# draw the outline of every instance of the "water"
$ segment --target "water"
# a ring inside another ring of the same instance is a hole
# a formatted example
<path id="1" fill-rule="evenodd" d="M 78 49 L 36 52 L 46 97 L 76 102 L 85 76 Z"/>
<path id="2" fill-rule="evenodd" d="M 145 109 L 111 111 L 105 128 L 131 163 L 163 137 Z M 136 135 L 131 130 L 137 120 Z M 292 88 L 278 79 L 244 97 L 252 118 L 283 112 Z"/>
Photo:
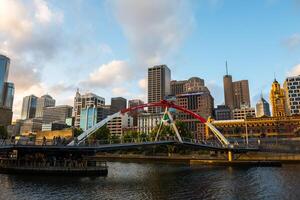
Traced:
<path id="1" fill-rule="evenodd" d="M 109 175 L 106 177 L 95 178 L 57 177 L 39 177 L 7 175 L 0 175 L 0 199 L 10 200 L 11 199 L 42 199 L 46 200 L 55 199 L 127 199 L 191 199 L 273 199 L 300 199 L 300 165 L 286 165 L 281 168 L 257 168 L 239 169 L 227 167 L 213 167 L 206 166 L 192 167 L 181 165 L 155 164 L 117 163 L 109 163 Z"/>

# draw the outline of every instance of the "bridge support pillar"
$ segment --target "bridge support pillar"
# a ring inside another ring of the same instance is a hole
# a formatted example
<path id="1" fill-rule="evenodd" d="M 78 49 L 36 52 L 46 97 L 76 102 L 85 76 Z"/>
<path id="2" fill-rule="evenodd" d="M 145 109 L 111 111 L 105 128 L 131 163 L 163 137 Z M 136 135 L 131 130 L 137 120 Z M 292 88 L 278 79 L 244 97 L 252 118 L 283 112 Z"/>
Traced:
<path id="1" fill-rule="evenodd" d="M 233 154 L 232 151 L 229 150 L 228 153 L 228 161 L 231 162 L 232 162 L 233 158 Z"/>

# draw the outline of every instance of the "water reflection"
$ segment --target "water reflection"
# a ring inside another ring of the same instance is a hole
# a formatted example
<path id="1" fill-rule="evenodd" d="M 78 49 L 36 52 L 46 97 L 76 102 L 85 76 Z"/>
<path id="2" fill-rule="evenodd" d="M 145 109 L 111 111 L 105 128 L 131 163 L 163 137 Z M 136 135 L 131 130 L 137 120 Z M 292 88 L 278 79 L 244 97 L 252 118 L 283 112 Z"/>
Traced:
<path id="1" fill-rule="evenodd" d="M 237 168 L 204 166 L 196 167 L 191 167 L 183 165 L 149 164 L 121 163 L 109 163 L 109 172 L 108 177 L 90 178 L 62 177 L 43 177 L 0 175 L 0 195 L 1 199 L 103 199 L 298 199 L 300 183 L 299 166 L 288 165 L 281 168 L 249 168 L 243 169 Z"/>

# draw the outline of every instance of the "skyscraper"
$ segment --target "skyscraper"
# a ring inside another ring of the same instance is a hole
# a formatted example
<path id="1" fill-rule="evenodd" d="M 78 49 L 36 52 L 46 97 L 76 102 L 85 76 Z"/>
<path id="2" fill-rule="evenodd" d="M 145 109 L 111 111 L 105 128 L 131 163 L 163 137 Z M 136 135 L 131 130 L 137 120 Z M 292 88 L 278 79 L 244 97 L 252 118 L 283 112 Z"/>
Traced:
<path id="1" fill-rule="evenodd" d="M 284 91 L 280 86 L 280 85 L 276 79 L 275 79 L 272 85 L 272 87 L 270 93 L 270 100 L 272 108 L 272 116 L 274 117 L 285 116 L 287 115 L 286 104 L 286 100 L 285 96 Z"/>
<path id="2" fill-rule="evenodd" d="M 137 126 L 138 124 L 138 114 L 144 111 L 144 110 L 142 107 L 141 109 L 135 110 L 130 113 L 130 115 L 133 119 L 133 126 Z M 138 99 L 131 99 L 133 100 L 129 100 L 128 103 L 128 107 L 132 107 L 142 105 L 140 104 L 144 104 L 144 102 L 142 100 Z"/>
<path id="3" fill-rule="evenodd" d="M 44 123 L 53 123 L 51 122 L 65 123 L 66 119 L 71 117 L 72 115 L 72 110 L 73 110 L 72 106 L 66 105 L 60 105 L 58 106 L 48 107 L 44 107 L 43 110 L 43 118 L 42 118 Z"/>
<path id="4" fill-rule="evenodd" d="M 112 114 L 120 111 L 121 110 L 126 108 L 127 106 L 127 100 L 125 98 L 121 97 L 113 97 L 115 98 L 111 98 L 111 108 L 110 106 L 111 112 Z"/>
<path id="5" fill-rule="evenodd" d="M 37 99 L 37 104 L 35 117 L 43 117 L 43 114 L 44 108 L 49 107 L 54 107 L 55 105 L 55 99 L 53 99 L 50 95 L 46 94 L 48 95 L 44 95 Z"/>
<path id="6" fill-rule="evenodd" d="M 248 80 L 232 81 L 232 76 L 228 74 L 227 62 L 226 65 L 226 74 L 223 78 L 224 89 L 224 93 L 225 105 L 229 107 L 231 109 L 240 109 L 242 106 L 251 107 L 250 98 L 249 85 Z"/>
<path id="7" fill-rule="evenodd" d="M 37 102 L 37 97 L 33 95 L 29 95 L 31 96 L 27 96 L 23 98 L 23 100 L 21 116 L 22 119 L 30 119 L 35 117 Z"/>
<path id="8" fill-rule="evenodd" d="M 300 75 L 297 76 L 289 77 L 285 80 L 283 88 L 285 93 L 286 99 L 286 106 L 288 114 L 289 115 L 291 115 L 300 114 Z"/>
<path id="9" fill-rule="evenodd" d="M 2 106 L 4 105 L 5 87 L 5 83 L 7 82 L 9 70 L 10 60 L 9 58 L 3 55 L 0 55 L 0 106 Z"/>
<path id="10" fill-rule="evenodd" d="M 155 102 L 162 100 L 167 96 L 171 94 L 170 82 L 171 80 L 171 72 L 169 68 L 165 65 L 159 65 L 148 68 L 148 103 Z M 162 112 L 162 109 L 158 107 L 149 107 L 148 110 L 151 113 L 158 113 Z"/>
<path id="11" fill-rule="evenodd" d="M 81 110 L 84 109 L 91 107 L 100 107 L 105 105 L 105 100 L 104 98 L 99 96 L 92 93 L 87 93 L 83 95 L 80 94 L 78 90 L 77 89 L 76 95 L 74 99 L 74 105 L 73 116 L 75 117 L 75 121 L 74 123 L 75 127 L 80 127 L 80 118 Z"/>
<path id="12" fill-rule="evenodd" d="M 3 101 L 4 99 L 4 104 L 3 106 L 12 110 L 13 106 L 14 97 L 15 87 L 14 89 L 14 84 L 9 82 L 6 82 L 4 85 L 4 96 Z"/>
<path id="13" fill-rule="evenodd" d="M 262 95 L 261 94 L 261 98 L 260 99 L 256 105 L 256 117 L 271 116 L 270 111 L 270 106 L 268 102 L 264 99 Z"/>

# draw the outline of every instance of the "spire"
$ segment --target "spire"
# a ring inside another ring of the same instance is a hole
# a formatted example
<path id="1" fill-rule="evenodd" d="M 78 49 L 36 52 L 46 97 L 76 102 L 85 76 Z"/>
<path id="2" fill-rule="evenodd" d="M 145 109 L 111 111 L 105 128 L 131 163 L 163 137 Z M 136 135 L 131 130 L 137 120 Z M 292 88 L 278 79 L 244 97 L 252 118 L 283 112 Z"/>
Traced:
<path id="1" fill-rule="evenodd" d="M 226 75 L 228 75 L 228 70 L 227 59 L 226 62 Z"/>

